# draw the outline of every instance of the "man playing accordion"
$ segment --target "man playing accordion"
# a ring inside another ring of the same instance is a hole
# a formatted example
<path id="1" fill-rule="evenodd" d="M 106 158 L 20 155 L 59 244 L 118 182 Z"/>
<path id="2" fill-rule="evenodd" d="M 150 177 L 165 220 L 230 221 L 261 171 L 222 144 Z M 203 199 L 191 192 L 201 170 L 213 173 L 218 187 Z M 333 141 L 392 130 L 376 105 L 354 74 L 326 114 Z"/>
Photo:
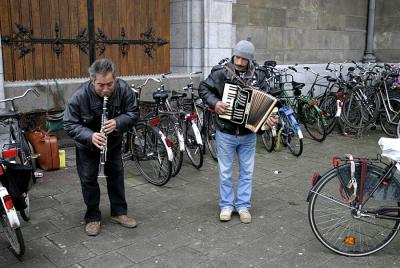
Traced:
<path id="1" fill-rule="evenodd" d="M 226 84 L 237 85 L 241 87 L 256 87 L 260 90 L 268 92 L 267 85 L 265 81 L 266 71 L 262 68 L 258 68 L 254 60 L 255 49 L 253 44 L 250 41 L 242 40 L 235 45 L 232 58 L 220 62 L 218 66 L 214 66 L 210 74 L 205 80 L 200 83 L 199 90 L 199 94 L 205 104 L 214 109 L 218 116 L 216 122 L 217 129 L 216 134 L 217 153 L 219 170 L 220 184 L 220 221 L 230 221 L 232 212 L 236 211 L 239 215 L 242 223 L 251 223 L 251 215 L 249 211 L 251 205 L 252 183 L 256 145 L 256 134 L 244 127 L 244 124 L 238 124 L 226 119 L 219 117 L 229 112 L 227 104 L 222 101 Z M 239 168 L 238 186 L 236 195 L 234 192 L 233 185 L 233 164 L 235 152 L 237 153 Z M 277 124 L 277 118 L 268 117 L 265 123 L 269 128 Z"/>

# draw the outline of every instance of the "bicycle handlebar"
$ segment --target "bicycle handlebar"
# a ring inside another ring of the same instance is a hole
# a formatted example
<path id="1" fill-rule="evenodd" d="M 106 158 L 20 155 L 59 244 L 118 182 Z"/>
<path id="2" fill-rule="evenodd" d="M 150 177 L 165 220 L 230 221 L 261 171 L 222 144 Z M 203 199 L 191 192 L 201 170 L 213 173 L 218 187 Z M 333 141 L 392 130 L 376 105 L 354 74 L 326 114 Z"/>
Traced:
<path id="1" fill-rule="evenodd" d="M 28 88 L 22 95 L 11 98 L 3 99 L 5 100 L 0 100 L 0 103 L 11 101 L 12 102 L 17 99 L 19 99 L 25 97 L 29 92 L 33 92 L 38 98 L 40 95 L 40 94 L 37 90 L 36 88 Z"/>

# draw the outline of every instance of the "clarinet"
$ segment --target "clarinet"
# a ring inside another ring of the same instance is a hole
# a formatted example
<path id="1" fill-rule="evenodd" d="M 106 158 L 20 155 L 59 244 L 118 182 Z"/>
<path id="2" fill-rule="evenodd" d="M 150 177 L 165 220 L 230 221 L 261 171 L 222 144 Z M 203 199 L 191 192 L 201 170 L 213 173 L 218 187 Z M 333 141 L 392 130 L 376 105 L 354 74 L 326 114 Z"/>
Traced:
<path id="1" fill-rule="evenodd" d="M 104 179 L 108 177 L 105 174 L 105 165 L 107 158 L 107 144 L 102 146 L 100 154 L 100 159 L 98 171 L 98 178 L 101 178 Z M 106 136 L 107 138 L 107 135 L 104 130 L 105 123 L 107 120 L 107 107 L 108 97 L 106 96 L 104 96 L 103 105 L 103 109 L 101 123 L 101 128 L 100 132 Z"/>

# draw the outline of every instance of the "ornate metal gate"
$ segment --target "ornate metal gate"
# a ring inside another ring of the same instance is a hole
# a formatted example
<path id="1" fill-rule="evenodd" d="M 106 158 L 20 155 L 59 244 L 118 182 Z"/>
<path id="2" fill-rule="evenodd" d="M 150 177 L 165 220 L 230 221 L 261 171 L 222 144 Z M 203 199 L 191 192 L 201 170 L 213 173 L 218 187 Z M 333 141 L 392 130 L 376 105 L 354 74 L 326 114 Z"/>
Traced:
<path id="1" fill-rule="evenodd" d="M 31 80 L 87 76 L 87 68 L 91 62 L 100 57 L 109 57 L 118 65 L 119 75 L 128 75 L 165 72 L 169 70 L 169 0 L 120 0 L 116 1 L 102 0 L 89 0 L 85 1 L 73 0 L 0 0 L 0 26 L 2 38 L 5 80 Z"/>

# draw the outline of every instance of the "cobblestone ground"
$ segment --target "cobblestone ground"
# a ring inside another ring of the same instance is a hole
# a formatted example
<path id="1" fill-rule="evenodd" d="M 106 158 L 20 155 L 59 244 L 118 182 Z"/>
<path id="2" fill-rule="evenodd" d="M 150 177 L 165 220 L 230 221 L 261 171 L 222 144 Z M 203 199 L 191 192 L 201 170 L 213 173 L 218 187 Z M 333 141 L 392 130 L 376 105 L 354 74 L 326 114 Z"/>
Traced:
<path id="1" fill-rule="evenodd" d="M 146 182 L 131 163 L 126 168 L 126 196 L 130 215 L 134 216 L 140 224 L 134 229 L 127 229 L 110 222 L 109 205 L 105 184 L 101 182 L 101 209 L 103 214 L 102 231 L 98 237 L 88 237 L 84 232 L 84 207 L 75 164 L 74 148 L 66 148 L 67 168 L 51 172 L 45 172 L 43 178 L 38 180 L 31 191 L 31 201 L 32 215 L 29 223 L 22 222 L 22 230 L 27 250 L 21 263 L 9 252 L 5 238 L 0 236 L 0 267 L 7 267 L 195 267 L 400 267 L 400 238 L 396 238 L 387 248 L 369 257 L 357 258 L 342 257 L 329 251 L 316 240 L 308 224 L 306 199 L 313 171 L 323 172 L 330 168 L 332 156 L 350 153 L 359 156 L 375 157 L 379 150 L 377 143 L 381 131 L 369 131 L 360 139 L 333 134 L 322 144 L 306 138 L 304 152 L 300 158 L 293 157 L 285 147 L 281 152 L 267 153 L 259 142 L 256 158 L 253 192 L 252 223 L 248 225 L 241 224 L 237 215 L 230 222 L 221 223 L 218 218 L 218 180 L 216 163 L 207 155 L 202 170 L 193 169 L 186 159 L 180 174 L 163 187 L 156 187 Z"/>

